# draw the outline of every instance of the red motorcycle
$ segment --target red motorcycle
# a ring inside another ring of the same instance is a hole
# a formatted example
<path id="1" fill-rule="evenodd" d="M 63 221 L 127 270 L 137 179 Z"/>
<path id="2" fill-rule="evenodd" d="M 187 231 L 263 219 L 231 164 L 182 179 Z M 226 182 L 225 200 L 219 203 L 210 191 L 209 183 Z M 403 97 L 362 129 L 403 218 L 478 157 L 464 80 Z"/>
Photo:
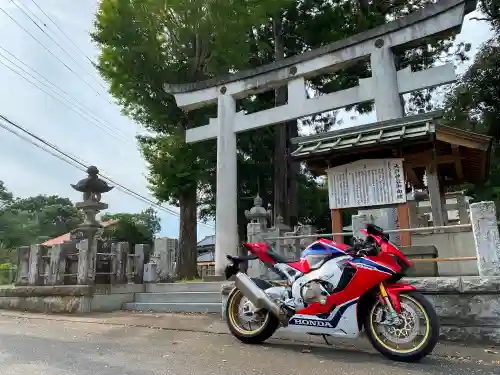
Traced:
<path id="1" fill-rule="evenodd" d="M 229 295 L 226 307 L 227 324 L 233 335 L 244 343 L 258 344 L 271 337 L 278 328 L 290 331 L 323 336 L 326 342 L 328 337 L 355 338 L 364 330 L 375 349 L 390 359 L 409 362 L 420 360 L 433 350 L 439 338 L 439 319 L 431 303 L 411 285 L 397 283 L 412 265 L 404 254 L 392 243 L 382 229 L 370 223 L 364 232 L 366 240 L 356 240 L 353 247 L 329 240 L 319 239 L 306 248 L 299 260 L 289 261 L 273 251 L 267 243 L 246 243 L 242 246 L 249 251 L 250 256 L 238 257 L 227 256 L 230 262 L 225 271 L 227 280 L 235 276 L 235 287 Z M 248 261 L 258 259 L 284 278 L 285 282 L 277 283 L 260 279 L 251 279 L 244 271 Z"/>

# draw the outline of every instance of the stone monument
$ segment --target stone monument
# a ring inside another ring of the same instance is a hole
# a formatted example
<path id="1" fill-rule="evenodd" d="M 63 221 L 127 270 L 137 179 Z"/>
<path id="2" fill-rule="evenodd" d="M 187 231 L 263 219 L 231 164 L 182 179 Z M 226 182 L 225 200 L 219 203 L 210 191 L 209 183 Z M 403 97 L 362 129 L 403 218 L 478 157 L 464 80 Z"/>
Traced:
<path id="1" fill-rule="evenodd" d="M 114 188 L 108 185 L 107 182 L 99 178 L 99 172 L 98 168 L 94 166 L 90 166 L 87 170 L 88 176 L 75 184 L 71 184 L 71 187 L 77 191 L 83 193 L 83 200 L 74 205 L 83 211 L 85 217 L 83 222 L 72 232 L 72 236 L 80 240 L 77 246 L 80 253 L 78 260 L 78 284 L 88 284 L 90 280 L 94 280 L 96 271 L 97 241 L 96 234 L 101 230 L 102 226 L 97 220 L 96 215 L 109 206 L 101 201 L 102 194 L 110 191 Z"/>

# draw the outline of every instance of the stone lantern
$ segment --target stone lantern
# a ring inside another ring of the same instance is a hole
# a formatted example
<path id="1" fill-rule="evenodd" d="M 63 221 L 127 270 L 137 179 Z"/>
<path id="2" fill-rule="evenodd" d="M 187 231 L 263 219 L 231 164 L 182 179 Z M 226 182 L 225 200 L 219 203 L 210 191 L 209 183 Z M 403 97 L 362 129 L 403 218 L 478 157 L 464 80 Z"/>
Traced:
<path id="1" fill-rule="evenodd" d="M 85 216 L 84 222 L 76 228 L 75 232 L 79 233 L 77 237 L 90 239 L 94 237 L 97 232 L 101 229 L 101 225 L 96 218 L 97 214 L 109 206 L 105 203 L 101 202 L 101 198 L 102 194 L 110 191 L 114 188 L 108 185 L 107 182 L 99 178 L 99 172 L 98 168 L 94 166 L 90 166 L 87 170 L 88 177 L 81 180 L 76 184 L 70 186 L 77 191 L 83 193 L 83 201 L 75 204 L 77 208 L 82 210 Z"/>
<path id="2" fill-rule="evenodd" d="M 272 211 L 269 209 L 267 210 L 262 206 L 263 202 L 262 198 L 258 194 L 254 199 L 254 206 L 249 210 L 245 210 L 245 216 L 249 222 L 249 223 L 254 224 L 259 224 L 259 228 L 261 232 L 265 231 L 267 228 L 268 220 L 270 220 L 272 216 Z"/>

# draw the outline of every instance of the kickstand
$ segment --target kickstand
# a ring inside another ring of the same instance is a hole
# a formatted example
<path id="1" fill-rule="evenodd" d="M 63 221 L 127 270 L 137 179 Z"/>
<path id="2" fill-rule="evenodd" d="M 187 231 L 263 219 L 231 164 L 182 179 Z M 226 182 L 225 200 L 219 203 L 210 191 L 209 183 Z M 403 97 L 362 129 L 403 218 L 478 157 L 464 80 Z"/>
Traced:
<path id="1" fill-rule="evenodd" d="M 331 346 L 329 345 L 332 345 L 328 342 L 327 337 L 325 334 L 322 334 L 322 336 L 327 345 Z"/>

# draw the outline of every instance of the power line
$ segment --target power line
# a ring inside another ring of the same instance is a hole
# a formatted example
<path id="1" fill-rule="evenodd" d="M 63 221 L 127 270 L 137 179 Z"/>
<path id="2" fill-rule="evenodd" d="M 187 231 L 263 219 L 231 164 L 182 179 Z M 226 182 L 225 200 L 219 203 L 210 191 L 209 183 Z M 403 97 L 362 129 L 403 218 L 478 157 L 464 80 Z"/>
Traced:
<path id="1" fill-rule="evenodd" d="M 69 106 L 63 101 L 49 92 L 44 89 L 35 83 L 31 81 L 10 66 L 4 62 L 0 60 L 0 63 L 17 75 L 25 80 L 44 93 L 64 106 L 75 113 L 86 121 L 88 121 L 93 124 L 106 133 L 112 137 L 120 141 L 125 141 L 121 138 L 119 138 L 114 134 L 110 132 L 105 128 L 101 127 L 100 124 L 91 121 L 79 112 L 74 109 L 76 108 Z"/>
<path id="2" fill-rule="evenodd" d="M 67 99 L 63 98 L 66 100 L 85 114 L 85 115 L 90 116 L 96 121 L 106 128 L 114 132 L 120 133 L 121 136 L 128 137 L 125 133 L 104 119 L 84 104 L 69 93 L 45 77 L 40 73 L 25 63 L 10 52 L 1 46 L 0 49 L 11 56 L 21 64 L 33 72 L 51 85 L 50 86 L 35 76 L 11 59 L 0 52 L 0 56 L 29 76 L 62 97 L 62 95 L 51 87 L 52 86 L 63 93 L 79 105 L 72 103 Z M 95 126 L 104 131 L 100 126 L 92 122 Z M 108 133 L 110 135 L 114 137 L 116 135 Z M 28 82 L 33 83 L 29 79 Z M 125 142 L 126 138 L 124 138 Z"/>
<path id="3" fill-rule="evenodd" d="M 50 35 L 22 8 L 18 3 L 14 2 L 12 3 L 27 16 L 31 21 L 39 29 L 52 41 L 77 65 L 91 78 L 104 89 L 106 90 L 106 87 L 99 81 L 84 67 L 62 46 Z M 46 27 L 48 28 L 46 24 L 28 7 L 24 3 L 23 6 L 29 13 Z"/>
<path id="4" fill-rule="evenodd" d="M 38 141 L 50 149 L 46 148 L 27 137 L 10 128 L 3 123 L 0 123 L 0 127 L 6 130 L 22 139 L 52 155 L 72 166 L 82 171 L 86 171 L 89 163 L 69 153 L 63 151 L 53 144 L 40 137 L 9 119 L 5 116 L 0 114 L 0 119 Z M 132 190 L 108 177 L 101 174 L 101 177 L 117 187 L 117 189 L 128 195 L 158 208 L 172 215 L 179 217 L 179 213 L 161 205 L 146 197 Z M 213 226 L 199 221 L 198 223 L 213 229 Z"/>
<path id="5" fill-rule="evenodd" d="M 35 0 L 31 0 L 40 11 L 40 12 L 44 14 L 47 19 L 52 23 L 67 40 L 69 40 L 72 45 L 93 65 L 94 65 L 94 63 L 78 46 L 58 25 L 39 5 Z"/>
<path id="6" fill-rule="evenodd" d="M 101 93 L 92 86 L 83 78 L 78 74 L 69 66 L 56 55 L 31 33 L 24 27 L 15 19 L 4 9 L 0 7 L 0 11 L 6 15 L 19 27 L 24 31 L 33 39 L 45 50 L 51 55 L 55 58 L 71 72 L 91 89 L 95 92 L 102 97 Z M 110 104 L 114 104 L 111 101 L 107 100 Z"/>

